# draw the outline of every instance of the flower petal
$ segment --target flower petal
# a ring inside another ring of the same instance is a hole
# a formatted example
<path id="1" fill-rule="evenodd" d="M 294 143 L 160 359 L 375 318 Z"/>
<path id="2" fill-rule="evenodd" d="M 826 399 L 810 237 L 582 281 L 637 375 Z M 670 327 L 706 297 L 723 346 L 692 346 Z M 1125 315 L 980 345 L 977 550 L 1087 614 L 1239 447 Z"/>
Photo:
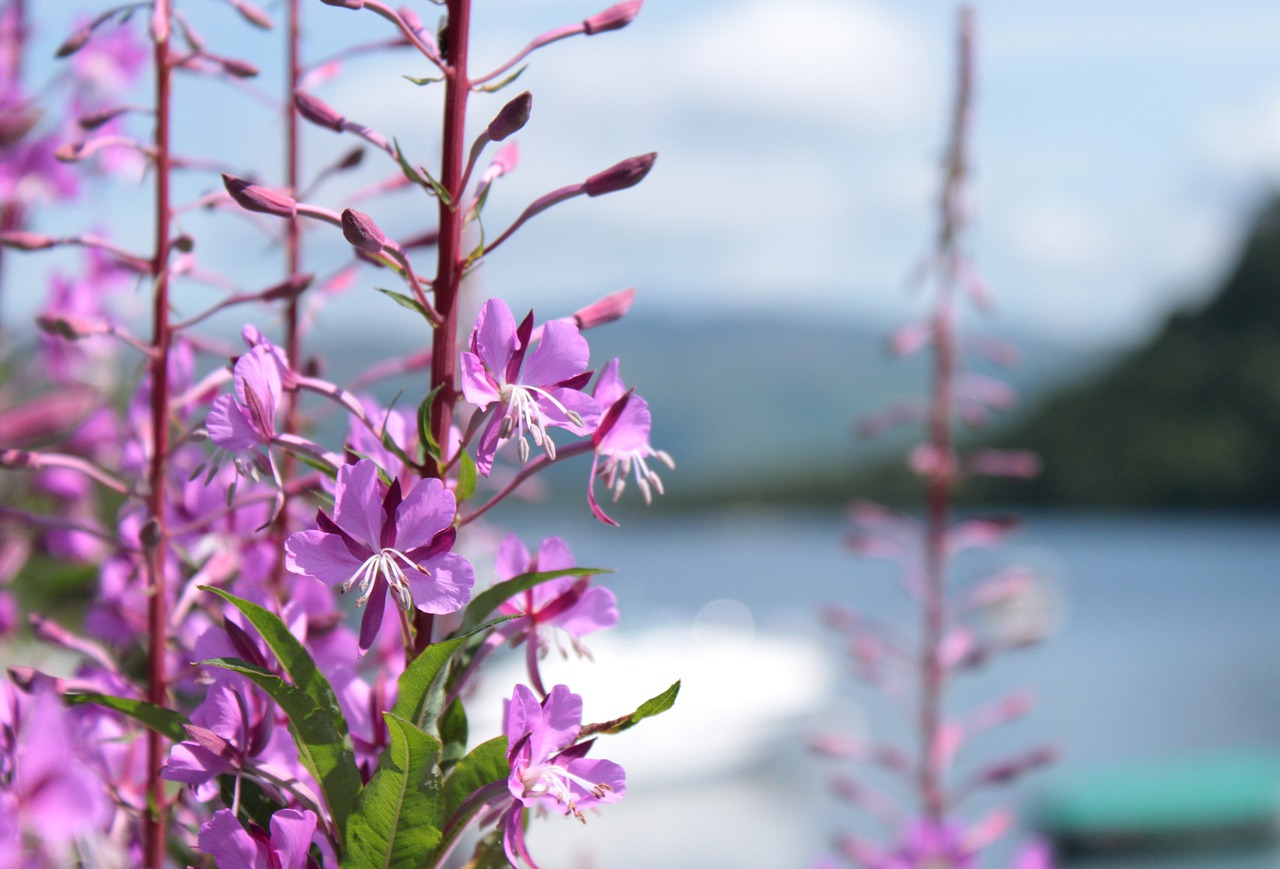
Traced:
<path id="1" fill-rule="evenodd" d="M 508 580 L 529 570 L 532 559 L 528 550 L 515 534 L 508 534 L 498 547 L 496 558 L 496 572 L 500 580 Z"/>
<path id="2" fill-rule="evenodd" d="M 494 375 L 501 377 L 511 357 L 517 349 L 516 328 L 514 318 L 505 302 L 500 299 L 490 299 L 485 302 L 478 315 L 471 337 L 472 350 Z"/>
<path id="3" fill-rule="evenodd" d="M 456 499 L 453 492 L 445 489 L 441 480 L 434 478 L 419 480 L 395 512 L 396 548 L 404 552 L 429 544 L 436 535 L 451 525 L 456 515 Z"/>
<path id="4" fill-rule="evenodd" d="M 254 869 L 257 865 L 258 849 L 254 841 L 237 820 L 230 809 L 221 809 L 215 813 L 212 819 L 201 827 L 198 839 L 198 846 L 201 851 L 212 856 L 218 869 Z"/>
<path id="5" fill-rule="evenodd" d="M 350 579 L 363 564 L 354 557 L 347 544 L 340 536 L 316 530 L 293 533 L 285 543 L 286 554 L 285 567 L 292 572 L 318 579 L 331 586 L 338 586 Z"/>
<path id="6" fill-rule="evenodd" d="M 470 599 L 475 579 L 473 566 L 468 560 L 454 553 L 447 553 L 427 560 L 424 565 L 431 575 L 425 575 L 415 570 L 406 570 L 407 579 L 416 608 L 424 612 L 438 614 L 452 613 L 462 609 Z"/>
<path id="7" fill-rule="evenodd" d="M 206 420 L 206 427 L 211 441 L 218 447 L 233 452 L 245 450 L 264 443 L 264 439 L 254 427 L 246 411 L 236 403 L 230 394 L 222 394 L 215 399 Z"/>
<path id="8" fill-rule="evenodd" d="M 270 821 L 272 849 L 280 859 L 281 869 L 305 869 L 312 837 L 316 829 L 317 819 L 316 815 L 308 810 L 285 809 L 275 812 Z"/>
<path id="9" fill-rule="evenodd" d="M 500 400 L 499 386 L 497 380 L 485 368 L 480 358 L 476 354 L 464 351 L 460 354 L 462 389 L 465 400 L 481 409 L 487 408 L 490 403 Z"/>
<path id="10" fill-rule="evenodd" d="M 582 373 L 587 368 L 590 353 L 588 343 L 573 324 L 553 320 L 545 323 L 541 340 L 526 360 L 520 379 L 521 383 L 542 386 L 553 385 Z"/>
<path id="11" fill-rule="evenodd" d="M 352 465 L 344 465 L 338 472 L 335 487 L 335 500 L 334 521 L 346 533 L 373 552 L 380 549 L 384 514 L 382 503 L 383 496 L 375 463 L 367 459 L 363 459 Z"/>

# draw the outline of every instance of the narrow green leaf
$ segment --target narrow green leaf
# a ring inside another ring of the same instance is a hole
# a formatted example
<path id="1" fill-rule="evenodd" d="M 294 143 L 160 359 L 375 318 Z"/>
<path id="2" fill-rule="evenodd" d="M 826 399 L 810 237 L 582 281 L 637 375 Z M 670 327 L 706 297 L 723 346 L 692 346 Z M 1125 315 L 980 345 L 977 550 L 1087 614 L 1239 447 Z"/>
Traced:
<path id="1" fill-rule="evenodd" d="M 455 699 L 439 720 L 439 729 L 442 746 L 442 752 L 440 764 L 443 771 L 448 772 L 466 753 L 466 745 L 468 737 L 468 722 L 466 712 L 461 701 Z"/>
<path id="2" fill-rule="evenodd" d="M 565 576 L 580 577 L 612 572 L 604 569 L 590 568 L 570 568 L 562 570 L 526 573 L 497 584 L 474 596 L 464 613 L 463 621 L 460 630 L 466 631 L 483 622 L 499 606 L 513 596 L 549 580 Z"/>
<path id="3" fill-rule="evenodd" d="M 395 157 L 406 177 L 411 181 L 429 190 L 447 206 L 452 207 L 452 199 L 448 191 L 422 167 L 413 167 L 404 155 L 397 141 L 393 138 L 393 145 Z"/>
<path id="4" fill-rule="evenodd" d="M 444 817 L 451 820 L 455 827 L 460 823 L 464 824 L 470 819 L 453 817 L 472 794 L 484 786 L 506 780 L 511 772 L 506 755 L 508 750 L 507 737 L 503 735 L 491 739 L 479 745 L 459 761 L 444 783 Z"/>
<path id="5" fill-rule="evenodd" d="M 279 617 L 262 607 L 217 588 L 202 586 L 201 589 L 216 594 L 237 608 L 254 626 L 267 644 L 294 685 L 308 696 L 315 705 L 329 714 L 342 737 L 346 740 L 348 733 L 345 718 L 332 687 L 301 642 L 297 639 Z"/>
<path id="6" fill-rule="evenodd" d="M 403 78 L 416 85 L 423 86 L 444 81 L 444 77 L 416 77 L 408 75 L 402 75 Z"/>
<path id="7" fill-rule="evenodd" d="M 381 755 L 377 772 L 360 794 L 348 823 L 346 837 L 347 854 L 341 865 L 350 869 L 367 869 L 373 867 L 414 869 L 424 865 L 426 857 L 439 845 L 444 817 L 440 776 L 437 764 L 441 749 L 440 742 L 405 720 L 391 713 L 383 713 L 391 742 Z"/>
<path id="8" fill-rule="evenodd" d="M 474 461 L 465 450 L 459 453 L 458 478 L 455 494 L 458 502 L 466 501 L 473 496 L 477 485 L 477 469 Z"/>
<path id="9" fill-rule="evenodd" d="M 332 479 L 336 479 L 337 470 L 328 464 L 319 460 L 302 453 L 290 453 L 291 456 L 303 464 L 313 469 L 321 472 Z"/>
<path id="10" fill-rule="evenodd" d="M 328 710 L 318 706 L 308 694 L 266 670 L 236 658 L 214 658 L 200 663 L 209 666 L 216 666 L 245 675 L 270 695 L 286 714 L 301 762 L 319 784 L 339 834 L 339 840 L 343 839 L 347 820 L 362 783 L 351 748 L 344 737 L 345 721 L 339 715 L 337 721 Z"/>
<path id="11" fill-rule="evenodd" d="M 387 296 L 395 301 L 401 306 L 417 313 L 425 318 L 427 315 L 425 310 L 417 300 L 405 294 L 385 288 L 375 287 L 375 290 Z"/>
<path id="12" fill-rule="evenodd" d="M 186 716 L 175 710 L 157 706 L 143 701 L 90 692 L 65 694 L 65 700 L 68 705 L 78 705 L 90 703 L 107 708 L 125 715 L 175 742 L 182 742 L 189 738 L 182 726 L 189 722 Z"/>
<path id="13" fill-rule="evenodd" d="M 399 678 L 397 698 L 392 713 L 426 730 L 428 720 L 434 720 L 430 714 L 429 696 L 435 686 L 439 694 L 439 679 L 453 655 L 472 636 L 492 628 L 510 617 L 504 617 L 476 627 L 429 646 L 408 665 Z M 436 714 L 443 710 L 435 709 Z"/>
<path id="14" fill-rule="evenodd" d="M 430 456 L 438 461 L 441 456 L 441 450 L 432 433 L 431 419 L 432 415 L 431 409 L 435 397 L 441 388 L 442 384 L 432 389 L 420 404 L 417 415 L 418 431 L 420 442 L 425 448 Z"/>
<path id="15" fill-rule="evenodd" d="M 671 709 L 674 705 L 682 683 L 678 680 L 662 693 L 644 702 L 632 713 L 610 721 L 585 727 L 580 731 L 580 738 L 596 733 L 615 734 L 629 729 L 645 718 L 653 717 Z"/>
<path id="16" fill-rule="evenodd" d="M 485 85 L 477 86 L 474 90 L 491 93 L 498 91 L 512 83 L 528 68 L 528 64 L 524 64 L 507 76 L 493 83 Z"/>

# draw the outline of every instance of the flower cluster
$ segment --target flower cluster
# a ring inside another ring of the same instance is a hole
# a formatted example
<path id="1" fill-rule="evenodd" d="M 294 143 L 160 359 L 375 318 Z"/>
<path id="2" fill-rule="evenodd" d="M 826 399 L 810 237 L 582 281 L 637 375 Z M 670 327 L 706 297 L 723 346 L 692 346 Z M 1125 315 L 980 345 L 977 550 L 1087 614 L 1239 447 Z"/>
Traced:
<path id="1" fill-rule="evenodd" d="M 632 157 L 533 200 L 510 226 L 473 250 L 488 202 L 501 196 L 499 179 L 517 169 L 514 135 L 531 120 L 532 95 L 516 94 L 468 142 L 467 103 L 508 86 L 528 54 L 567 38 L 617 32 L 639 15 L 642 0 L 628 0 L 537 37 L 510 61 L 484 74 L 467 67 L 471 0 L 449 0 L 436 36 L 411 10 L 352 0 L 307 14 L 373 14 L 391 34 L 383 50 L 415 50 L 445 93 L 439 161 L 329 105 L 316 92 L 368 45 L 354 45 L 313 68 L 292 61 L 282 105 L 286 175 L 282 187 L 223 173 L 219 155 L 180 153 L 175 132 L 191 75 L 244 85 L 260 64 L 222 53 L 200 33 L 200 4 L 169 0 L 112 7 L 78 20 L 57 50 L 67 72 L 42 89 L 21 80 L 33 5 L 0 1 L 0 252 L 83 252 L 81 275 L 54 275 L 39 315 L 39 356 L 0 388 L 0 487 L 0 631 L 11 635 L 19 616 L 9 585 L 58 567 L 88 600 L 81 633 L 46 614 L 66 602 L 34 590 L 33 634 L 74 661 L 61 678 L 17 665 L 0 685 L 0 864 L 5 866 L 128 865 L 159 869 L 175 854 L 204 867 L 452 866 L 462 842 L 478 838 L 477 853 L 535 866 L 524 836 L 529 815 L 545 809 L 577 817 L 624 796 L 622 767 L 586 756 L 596 739 L 670 707 L 677 686 L 603 724 L 582 724 L 583 700 L 564 685 L 544 688 L 538 662 L 553 647 L 587 654 L 582 637 L 618 624 L 617 600 L 556 536 L 531 555 L 519 538 L 495 531 L 495 511 L 549 465 L 579 459 L 579 516 L 616 525 L 595 500 L 596 476 L 618 496 L 632 474 L 647 502 L 663 488 L 651 465 L 672 460 L 650 446 L 648 405 L 619 379 L 617 359 L 595 375 L 585 332 L 625 315 L 635 291 L 612 292 L 558 319 L 515 318 L 503 299 L 473 300 L 468 274 L 535 215 L 578 196 L 592 198 L 635 186 L 654 166 L 655 154 Z M 372 268 L 401 280 L 387 308 L 430 332 L 430 347 L 378 360 L 345 385 L 327 378 L 309 331 L 334 296 L 373 289 Z M 55 205 L 120 175 L 154 184 L 151 249 L 98 232 L 42 234 L 31 229 L 56 223 Z M 501 733 L 476 745 L 467 724 L 491 657 L 523 645 L 530 683 L 511 686 Z M 253 238 L 279 237 L 285 272 L 264 288 L 231 244 L 196 244 L 197 225 L 235 237 L 238 220 L 254 221 Z M 376 223 L 381 194 L 416 188 L 434 222 L 398 237 Z M 385 158 L 384 172 L 331 208 L 307 201 L 330 175 L 367 173 L 366 147 Z M 323 165 L 304 166 L 298 145 L 300 124 L 318 124 L 358 144 Z M 149 292 L 150 338 L 133 333 L 123 290 Z M 243 314 L 242 345 L 231 347 L 199 327 L 227 314 Z M 290 56 L 302 52 L 299 3 L 280 4 Z M 246 26 L 270 30 L 276 23 L 249 0 L 227 0 Z M 400 374 L 416 378 L 414 405 L 396 407 L 384 381 Z M 155 105 L 132 105 L 128 93 L 144 75 Z M 68 96 L 63 116 L 47 111 L 58 87 Z M 479 309 L 464 347 L 462 312 Z M 331 232 L 333 244 L 310 244 L 312 233 Z M 436 273 L 419 270 L 428 244 Z"/>

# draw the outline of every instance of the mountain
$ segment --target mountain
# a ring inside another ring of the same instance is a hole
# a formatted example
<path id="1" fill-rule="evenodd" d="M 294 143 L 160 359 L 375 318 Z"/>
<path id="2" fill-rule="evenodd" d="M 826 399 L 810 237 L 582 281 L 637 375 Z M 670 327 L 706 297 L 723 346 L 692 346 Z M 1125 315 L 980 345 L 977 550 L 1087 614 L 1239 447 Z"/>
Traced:
<path id="1" fill-rule="evenodd" d="M 1093 378 L 1053 395 L 999 440 L 1033 449 L 1042 455 L 1046 468 L 1038 480 L 1012 485 L 988 480 L 972 487 L 973 497 L 1050 504 L 1140 507 L 1274 506 L 1280 503 L 1280 197 L 1258 212 L 1246 241 L 1220 289 L 1201 308 L 1175 314 L 1154 338 Z"/>

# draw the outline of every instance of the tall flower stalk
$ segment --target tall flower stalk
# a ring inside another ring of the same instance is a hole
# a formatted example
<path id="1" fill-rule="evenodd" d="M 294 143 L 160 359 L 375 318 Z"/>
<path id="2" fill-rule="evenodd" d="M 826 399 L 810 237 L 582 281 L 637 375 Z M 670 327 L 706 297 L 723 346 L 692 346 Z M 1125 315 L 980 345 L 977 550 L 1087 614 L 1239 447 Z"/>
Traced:
<path id="1" fill-rule="evenodd" d="M 957 486 L 974 475 L 1028 476 L 1039 468 L 1035 457 L 1023 452 L 981 449 L 964 452 L 956 445 L 959 422 L 980 427 L 991 411 L 1006 408 L 1012 395 L 1006 386 L 969 370 L 961 337 L 962 303 L 967 299 L 981 310 L 991 303 L 967 249 L 970 121 L 974 89 L 974 15 L 968 6 L 959 12 L 955 94 L 938 205 L 938 230 L 921 276 L 933 293 L 926 318 L 895 333 L 890 346 L 900 355 L 928 351 L 930 359 L 929 393 L 923 401 L 897 404 L 863 422 L 862 431 L 869 434 L 903 422 L 921 423 L 926 438 L 910 452 L 909 466 L 924 482 L 923 518 L 916 519 L 864 501 L 854 506 L 852 544 L 858 553 L 897 559 L 903 567 L 903 584 L 920 610 L 915 649 L 878 620 L 856 611 L 834 607 L 828 612 L 829 624 L 847 636 L 856 674 L 899 704 L 914 729 L 914 748 L 856 740 L 837 734 L 817 737 L 816 750 L 836 758 L 868 763 L 905 780 L 914 804 L 903 811 L 866 781 L 842 772 L 834 781 L 836 793 L 888 827 L 886 841 L 877 843 L 849 833 L 840 837 L 837 850 L 844 861 L 872 869 L 914 869 L 975 866 L 978 855 L 1009 829 L 1012 815 L 1002 809 L 975 823 L 964 819 L 962 805 L 974 790 L 1008 781 L 1051 760 L 1053 751 L 1044 747 L 1000 760 L 957 781 L 956 761 L 963 744 L 978 733 L 1024 714 L 1029 707 L 1025 694 L 1014 695 L 968 718 L 949 713 L 948 688 L 953 680 L 1008 646 L 981 631 L 982 609 L 1025 591 L 1007 572 L 981 581 L 961 600 L 952 583 L 953 558 L 967 548 L 995 546 L 1013 527 L 1008 518 L 955 518 Z M 1020 869 L 1048 866 L 1045 847 L 1033 841 L 1017 858 Z M 1037 638 L 1024 636 L 1009 646 L 1020 646 Z"/>
<path id="2" fill-rule="evenodd" d="M 311 90 L 324 80 L 302 64 L 301 4 L 286 3 L 283 188 L 222 172 L 216 156 L 175 152 L 174 76 L 188 72 L 236 84 L 257 75 L 256 63 L 218 53 L 179 0 L 110 7 L 76 27 L 57 52 L 85 70 L 131 71 L 141 64 L 136 21 L 145 17 L 155 95 L 150 109 L 101 100 L 101 81 L 76 92 L 75 119 L 42 154 L 64 165 L 141 170 L 153 185 L 154 251 L 138 254 L 103 234 L 42 234 L 11 226 L 0 233 L 3 246 L 31 253 L 61 247 L 86 251 L 86 276 L 56 281 L 39 319 L 46 376 L 22 374 L 33 394 L 0 414 L 12 439 L 0 445 L 0 469 L 37 494 L 1 511 L 0 584 L 14 580 L 33 551 L 91 567 L 96 576 L 82 634 L 33 612 L 36 636 L 75 655 L 75 672 L 55 677 L 20 665 L 0 688 L 0 809 L 10 821 L 0 833 L 0 864 L 166 866 L 175 852 L 204 865 L 444 867 L 470 831 L 480 833 L 473 866 L 536 865 L 523 836 L 530 816 L 553 810 L 585 822 L 584 807 L 617 803 L 627 788 L 621 766 L 586 756 L 596 740 L 671 708 L 679 682 L 626 713 L 584 725 L 582 697 L 541 679 L 539 660 L 565 637 L 583 655 L 583 636 L 617 624 L 616 599 L 556 536 L 533 555 L 512 535 L 490 558 L 480 550 L 498 506 L 551 464 L 577 459 L 584 470 L 579 513 L 616 526 L 595 499 L 595 475 L 618 495 L 633 467 L 646 502 L 662 485 L 646 460 L 671 458 L 650 446 L 649 405 L 620 379 L 617 359 L 596 376 L 583 333 L 626 314 L 635 291 L 616 292 L 543 322 L 490 298 L 473 326 L 459 321 L 467 274 L 533 217 L 572 198 L 617 192 L 643 181 L 656 155 L 629 158 L 536 199 L 486 245 L 477 227 L 497 180 L 517 167 L 513 136 L 531 120 L 532 94 L 511 96 L 484 128 L 467 130 L 470 96 L 505 89 L 529 54 L 570 37 L 618 31 L 637 17 L 642 0 L 630 0 L 536 37 L 507 63 L 477 77 L 469 73 L 471 3 L 448 0 L 437 40 L 412 11 L 369 0 L 327 0 L 311 14 L 378 16 L 393 34 L 377 46 L 351 46 L 321 65 L 329 73 L 365 50 L 415 50 L 439 72 L 444 95 L 441 155 L 430 171 L 400 142 L 330 106 Z M 403 282 L 386 309 L 427 327 L 431 349 L 376 362 L 348 387 L 325 379 L 301 359 L 307 321 L 299 298 L 316 282 L 308 309 L 361 284 L 365 266 L 378 268 Z M 417 188 L 435 225 L 402 239 L 390 236 L 364 210 L 309 201 L 325 176 L 360 165 L 362 149 L 303 179 L 300 120 L 351 136 L 387 159 L 391 174 L 364 192 Z M 285 275 L 262 290 L 242 287 L 229 265 L 198 259 L 181 217 L 195 208 L 279 226 Z M 468 713 L 491 657 L 523 642 L 528 684 L 507 688 L 503 732 L 478 744 L 468 739 Z M 349 244 L 349 262 L 320 280 L 302 272 L 303 220 Z M 140 339 L 112 309 L 111 291 L 142 278 L 150 289 L 151 336 Z M 384 405 L 366 389 L 389 375 L 423 374 L 416 412 Z M 118 354 L 138 354 L 144 371 L 122 411 L 110 398 Z M 235 351 L 196 331 L 211 317 L 229 311 L 248 311 Z M 345 415 L 345 429 L 320 441 L 302 392 Z M 176 287 L 192 279 L 223 288 L 223 296 L 200 311 Z M 52 809 L 23 788 L 33 776 L 78 800 Z M 272 20 L 247 0 L 225 0 L 251 27 L 271 28 Z M 128 124 L 139 113 L 153 118 L 150 138 L 131 139 Z M 100 487 L 120 506 L 112 529 L 95 492 Z M 204 189 L 188 200 L 177 169 L 199 177 Z M 3 56 L 21 51 L 21 27 L 7 27 Z M 435 273 L 418 268 L 422 247 L 436 246 Z M 0 588 L 0 627 L 12 618 L 12 596 Z M 350 593 L 359 624 L 349 625 L 337 597 Z"/>

